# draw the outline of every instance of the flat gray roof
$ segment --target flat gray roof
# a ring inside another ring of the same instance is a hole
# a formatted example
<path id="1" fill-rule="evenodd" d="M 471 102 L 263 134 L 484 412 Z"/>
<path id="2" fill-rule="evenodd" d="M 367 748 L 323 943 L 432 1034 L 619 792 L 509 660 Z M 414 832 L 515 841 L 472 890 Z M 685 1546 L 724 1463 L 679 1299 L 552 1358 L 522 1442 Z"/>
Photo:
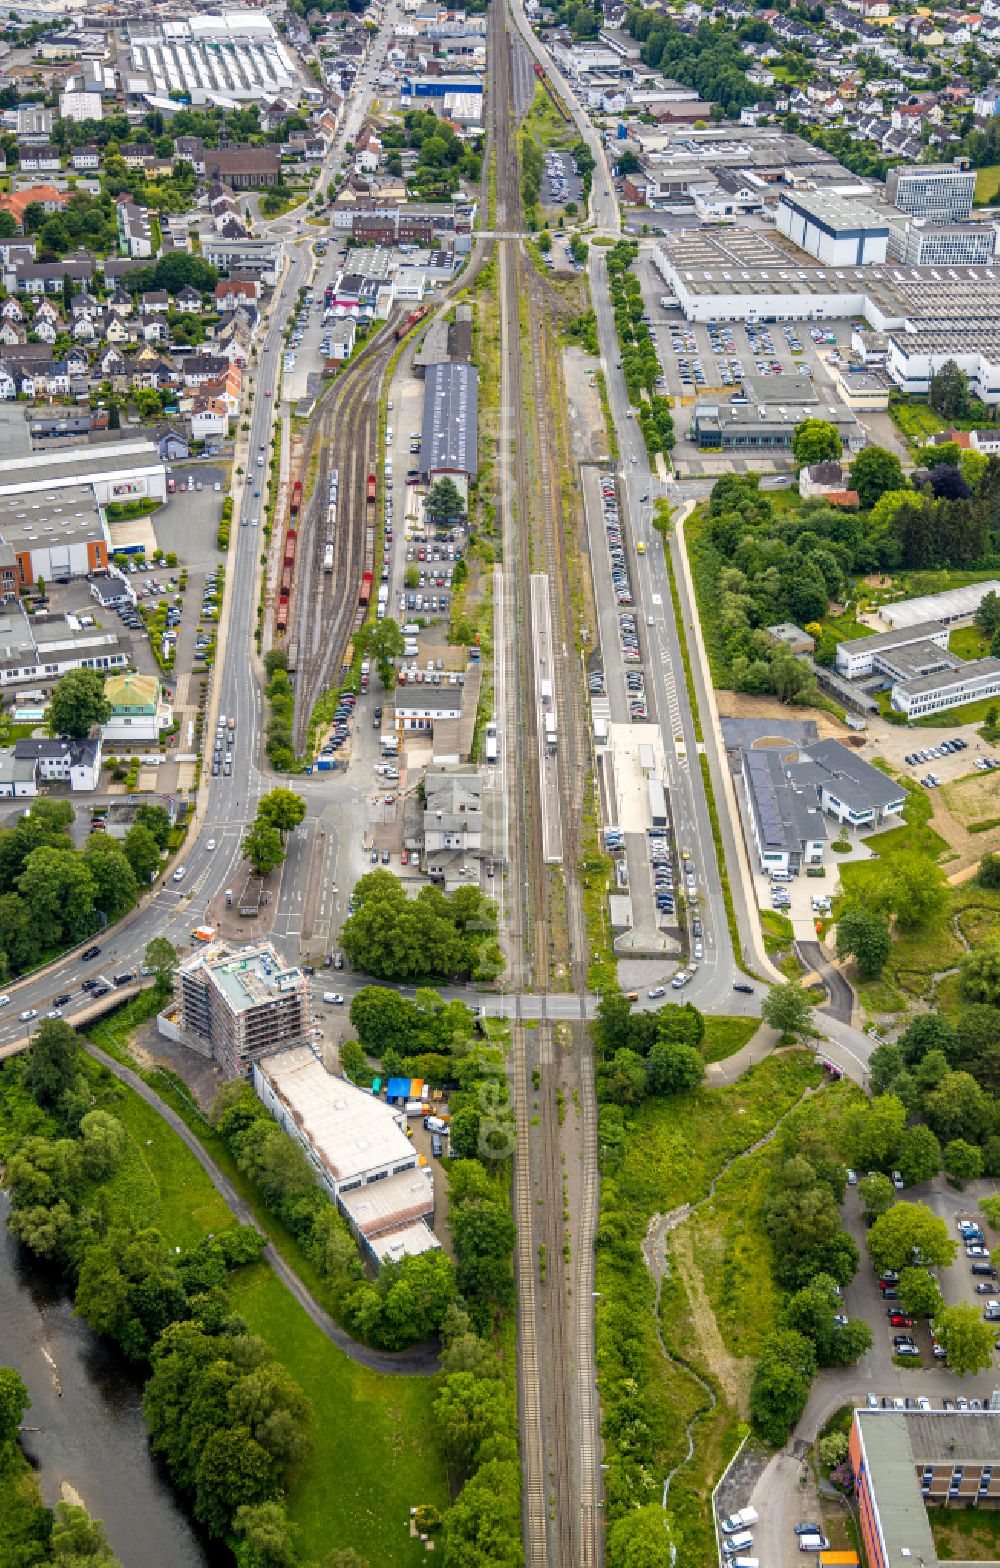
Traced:
<path id="1" fill-rule="evenodd" d="M 788 777 L 780 753 L 774 750 L 745 751 L 745 774 L 748 780 L 750 801 L 762 843 L 769 850 L 799 853 L 803 840 L 812 839 L 822 840 L 827 838 L 826 823 L 815 796 L 796 789 Z"/>
<path id="2" fill-rule="evenodd" d="M 911 627 L 920 623 L 946 617 L 950 620 L 960 616 L 973 616 L 985 595 L 991 591 L 1000 594 L 1000 580 L 991 579 L 982 582 L 959 587 L 936 594 L 931 594 L 882 606 L 878 613 L 895 628 Z"/>
<path id="3" fill-rule="evenodd" d="M 477 471 L 477 421 L 478 377 L 476 368 L 470 364 L 449 362 L 429 365 L 426 371 L 420 466 L 424 473 L 447 471 L 459 472 L 474 477 Z"/>
<path id="4" fill-rule="evenodd" d="M 855 651 L 867 654 L 895 647 L 900 644 L 933 639 L 935 634 L 939 635 L 947 629 L 943 622 L 935 620 L 927 620 L 907 624 L 903 624 L 892 630 L 880 633 L 874 633 L 862 638 L 846 639 L 838 645 L 846 651 Z"/>
<path id="5" fill-rule="evenodd" d="M 896 1565 L 906 1562 L 936 1568 L 938 1557 L 917 1477 L 910 1435 L 912 1430 L 909 1414 L 881 1410 L 877 1412 L 857 1411 L 855 1415 L 860 1431 L 869 1481 L 875 1500 L 888 1563 Z"/>
<path id="6" fill-rule="evenodd" d="M 6 542 L 18 549 L 68 544 L 103 537 L 103 529 L 93 491 L 89 485 L 70 484 L 49 492 L 39 490 L 10 496 L 0 517 L 0 532 Z"/>
<path id="7" fill-rule="evenodd" d="M 961 686 L 971 680 L 977 683 L 983 680 L 1000 674 L 1000 659 L 989 657 L 978 660 L 961 662 L 957 667 L 901 683 L 908 695 L 914 696 Z"/>
<path id="8" fill-rule="evenodd" d="M 809 745 L 806 762 L 793 764 L 790 770 L 793 779 L 809 780 L 819 788 L 825 787 L 841 797 L 846 805 L 861 811 L 882 808 L 905 799 L 906 791 L 903 786 L 890 778 L 836 740 L 821 740 Z"/>

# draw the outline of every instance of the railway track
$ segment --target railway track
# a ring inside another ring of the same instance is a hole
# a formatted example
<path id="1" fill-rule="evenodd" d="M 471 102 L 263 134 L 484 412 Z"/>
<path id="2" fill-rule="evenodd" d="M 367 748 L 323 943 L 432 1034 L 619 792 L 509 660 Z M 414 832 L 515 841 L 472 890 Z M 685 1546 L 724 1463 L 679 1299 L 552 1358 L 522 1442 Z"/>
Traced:
<path id="1" fill-rule="evenodd" d="M 501 453 L 504 575 L 509 604 L 507 746 L 512 759 L 510 886 L 526 901 L 520 922 L 515 914 L 508 932 L 513 987 L 530 978 L 536 990 L 548 990 L 555 937 L 550 913 L 564 899 L 572 985 L 581 994 L 586 988 L 587 942 L 576 864 L 588 767 L 580 675 L 576 663 L 563 496 L 564 446 L 553 406 L 553 389 L 562 376 L 552 348 L 552 313 L 544 285 L 518 241 L 501 246 L 499 273 L 503 370 Z M 597 1199 L 596 1116 L 589 1034 L 582 1024 L 561 1040 L 546 1021 L 530 1034 L 514 1021 L 511 1072 L 518 1133 L 514 1173 L 514 1202 L 517 1227 L 519 1393 L 524 1489 L 525 1552 L 528 1568 L 598 1568 L 601 1558 L 599 1446 L 593 1347 L 593 1247 Z M 554 879 L 543 858 L 540 755 L 536 740 L 535 664 L 529 636 L 531 565 L 543 558 L 548 575 L 553 627 L 553 670 L 560 723 L 559 790 L 565 852 L 562 883 Z M 500 0 L 491 9 L 490 38 L 498 229 L 516 231 L 522 224 L 518 161 L 514 132 L 512 35 Z M 561 1110 L 570 1087 L 580 1106 L 582 1148 L 563 1134 Z M 531 387 L 531 442 L 522 437 Z M 571 1188 L 566 1175 L 571 1157 L 579 1162 Z M 529 310 L 526 333 L 519 308 L 526 298 Z"/>
<path id="2" fill-rule="evenodd" d="M 369 507 L 366 497 L 367 473 L 382 471 L 376 452 L 381 385 L 396 345 L 393 318 L 372 339 L 364 352 L 333 386 L 311 418 L 304 442 L 303 470 L 307 475 L 315 448 L 320 451 L 315 480 L 299 520 L 298 561 L 289 620 L 289 640 L 298 642 L 294 739 L 297 752 L 305 748 L 311 714 L 319 696 L 338 678 L 351 637 L 365 617 L 357 600 L 363 572 L 371 568 L 373 546 L 378 530 L 377 510 Z M 324 572 L 327 494 L 331 470 L 339 470 L 340 484 L 333 573 Z"/>

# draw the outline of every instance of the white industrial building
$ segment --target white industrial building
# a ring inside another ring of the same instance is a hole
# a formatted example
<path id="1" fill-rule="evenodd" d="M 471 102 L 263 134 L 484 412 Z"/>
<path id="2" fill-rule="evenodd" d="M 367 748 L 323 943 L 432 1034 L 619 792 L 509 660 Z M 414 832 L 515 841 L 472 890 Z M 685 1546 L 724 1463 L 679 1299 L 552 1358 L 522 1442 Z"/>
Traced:
<path id="1" fill-rule="evenodd" d="M 893 708 L 914 719 L 945 711 L 969 703 L 1000 696 L 1000 660 L 992 657 L 964 662 L 953 657 L 948 667 L 915 679 L 894 684 L 891 691 L 891 700 Z"/>
<path id="2" fill-rule="evenodd" d="M 183 94 L 192 106 L 272 102 L 277 96 L 296 104 L 300 96 L 300 82 L 291 56 L 264 11 L 238 10 L 218 13 L 200 13 L 156 25 L 134 24 L 130 27 L 130 70 L 148 81 L 151 96 L 170 99 L 171 94 Z"/>
<path id="3" fill-rule="evenodd" d="M 374 1262 L 422 1252 L 439 1245 L 430 1228 L 434 1208 L 433 1182 L 405 1131 L 405 1114 L 341 1078 L 332 1077 L 309 1047 L 300 1046 L 262 1057 L 252 1064 L 252 1081 L 259 1098 L 290 1137 L 301 1145 L 316 1173 L 317 1180 L 334 1200 Z"/>
<path id="4" fill-rule="evenodd" d="M 777 229 L 803 250 L 826 266 L 838 267 L 877 264 L 885 262 L 889 235 L 889 223 L 864 202 L 850 199 L 828 191 L 801 193 L 783 193 L 776 214 Z"/>
<path id="5" fill-rule="evenodd" d="M 955 164 L 943 165 L 925 165 L 900 165 L 889 170 L 886 179 L 886 198 L 900 210 L 916 217 L 929 217 L 942 222 L 963 220 L 970 216 L 975 191 L 976 170 Z"/>
<path id="6" fill-rule="evenodd" d="M 16 497 L 29 497 L 34 493 L 90 486 L 95 500 L 103 507 L 109 503 L 147 498 L 162 501 L 166 499 L 166 470 L 156 445 L 147 439 L 120 442 L 50 451 L 0 460 L 0 510 L 7 512 Z"/>
<path id="7" fill-rule="evenodd" d="M 53 681 L 71 669 L 84 668 L 110 672 L 124 668 L 130 661 L 129 647 L 118 636 L 95 627 L 84 627 L 75 617 L 36 613 L 29 618 L 20 607 L 8 606 L 0 616 L 0 687 Z"/>

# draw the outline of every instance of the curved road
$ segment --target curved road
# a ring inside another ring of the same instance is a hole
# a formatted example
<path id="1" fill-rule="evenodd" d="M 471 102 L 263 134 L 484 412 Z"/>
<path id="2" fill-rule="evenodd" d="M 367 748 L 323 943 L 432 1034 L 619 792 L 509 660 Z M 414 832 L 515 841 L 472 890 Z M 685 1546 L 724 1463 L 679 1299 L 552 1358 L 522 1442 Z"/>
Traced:
<path id="1" fill-rule="evenodd" d="M 381 1352 L 354 1341 L 317 1302 L 272 1243 L 267 1241 L 263 1250 L 263 1256 L 313 1322 L 327 1338 L 354 1361 L 372 1371 L 389 1375 L 430 1376 L 439 1370 L 437 1352 L 431 1345 L 422 1344 L 398 1353 Z M 83 1041 L 84 1049 L 116 1078 L 140 1096 L 178 1135 L 197 1160 L 240 1224 L 258 1226 L 249 1206 L 210 1157 L 196 1136 L 174 1110 L 162 1100 L 138 1074 L 118 1062 L 92 1043 Z"/>

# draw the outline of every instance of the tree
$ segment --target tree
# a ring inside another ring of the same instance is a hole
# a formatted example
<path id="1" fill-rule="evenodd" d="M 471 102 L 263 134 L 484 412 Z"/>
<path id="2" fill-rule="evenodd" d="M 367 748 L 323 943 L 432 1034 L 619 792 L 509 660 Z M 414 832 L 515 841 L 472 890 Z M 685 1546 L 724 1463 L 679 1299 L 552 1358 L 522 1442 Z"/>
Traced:
<path id="1" fill-rule="evenodd" d="M 968 500 L 971 493 L 969 485 L 960 467 L 952 464 L 939 464 L 932 469 L 930 475 L 931 488 L 937 500 L 953 501 Z"/>
<path id="2" fill-rule="evenodd" d="M 0 1370 L 0 1450 L 15 1439 L 21 1424 L 24 1413 L 31 1405 L 31 1400 L 26 1386 L 19 1374 L 12 1367 L 2 1366 Z"/>
<path id="3" fill-rule="evenodd" d="M 949 1368 L 960 1378 L 992 1367 L 995 1326 L 981 1320 L 975 1308 L 968 1302 L 944 1308 L 934 1320 L 934 1334 L 945 1351 Z"/>
<path id="4" fill-rule="evenodd" d="M 814 1347 L 802 1334 L 784 1328 L 774 1333 L 765 1341 L 754 1374 L 750 1392 L 750 1411 L 753 1423 L 764 1440 L 774 1446 L 783 1445 L 803 1411 L 817 1364 Z"/>
<path id="5" fill-rule="evenodd" d="M 861 1321 L 845 1324 L 837 1320 L 842 1316 L 841 1303 L 834 1280 L 829 1275 L 819 1274 L 791 1297 L 785 1309 L 784 1320 L 785 1326 L 801 1334 L 812 1342 L 819 1366 L 844 1365 L 857 1359 L 872 1346 L 871 1330 Z"/>
<path id="6" fill-rule="evenodd" d="M 602 1065 L 598 1077 L 598 1098 L 618 1104 L 633 1106 L 639 1104 L 646 1094 L 650 1084 L 646 1066 L 641 1056 L 629 1049 L 623 1049 L 616 1052 L 613 1057 Z"/>
<path id="7" fill-rule="evenodd" d="M 671 1568 L 678 1558 L 669 1519 L 658 1501 L 637 1509 L 633 1508 L 610 1524 L 607 1535 L 606 1568 Z"/>
<path id="8" fill-rule="evenodd" d="M 962 416 L 968 405 L 970 396 L 968 378 L 953 359 L 949 359 L 931 375 L 928 398 L 931 407 L 945 418 L 951 419 Z"/>
<path id="9" fill-rule="evenodd" d="M 993 1123 L 993 1108 L 988 1098 L 973 1077 L 965 1072 L 950 1072 L 924 1099 L 924 1112 L 929 1125 L 944 1144 L 963 1137 L 976 1142 L 983 1140 Z"/>
<path id="10" fill-rule="evenodd" d="M 962 995 L 967 1001 L 1000 1006 L 1000 938 L 992 938 L 963 956 L 959 968 L 959 987 Z"/>
<path id="11" fill-rule="evenodd" d="M 920 1123 L 906 1129 L 901 1139 L 897 1156 L 897 1164 L 906 1186 L 911 1187 L 933 1179 L 941 1170 L 941 1148 L 938 1139 L 930 1128 Z"/>
<path id="12" fill-rule="evenodd" d="M 383 686 L 387 689 L 393 684 L 393 660 L 403 655 L 404 641 L 399 625 L 392 617 L 386 616 L 382 620 L 367 623 L 356 639 L 364 653 L 374 659 Z"/>
<path id="13" fill-rule="evenodd" d="M 868 1234 L 868 1250 L 876 1268 L 883 1272 L 888 1269 L 899 1271 L 912 1265 L 916 1257 L 926 1267 L 946 1266 L 954 1260 L 956 1243 L 949 1234 L 946 1223 L 923 1204 L 902 1201 L 876 1220 Z"/>
<path id="14" fill-rule="evenodd" d="M 899 926 L 907 928 L 925 926 L 942 917 L 947 906 L 949 891 L 944 870 L 925 854 L 915 850 L 906 850 L 893 857 L 887 866 L 879 890 L 878 899 L 882 908 L 893 913 Z"/>
<path id="15" fill-rule="evenodd" d="M 825 461 L 839 459 L 842 453 L 842 443 L 835 426 L 821 419 L 810 418 L 799 424 L 795 429 L 792 440 L 793 455 L 800 468 Z"/>
<path id="16" fill-rule="evenodd" d="M 171 830 L 171 819 L 165 807 L 141 801 L 135 811 L 135 822 L 148 830 L 161 850 L 167 848 Z"/>
<path id="17" fill-rule="evenodd" d="M 274 1500 L 255 1505 L 243 1505 L 236 1512 L 233 1522 L 233 1530 L 237 1539 L 236 1556 L 239 1568 L 295 1568 L 299 1560 L 295 1550 L 294 1533 L 282 1505 Z"/>
<path id="18" fill-rule="evenodd" d="M 304 820 L 306 813 L 306 804 L 303 798 L 290 789 L 278 787 L 271 790 L 259 800 L 257 808 L 257 817 L 283 833 L 294 830 Z"/>
<path id="19" fill-rule="evenodd" d="M 76 1032 L 70 1025 L 59 1019 L 44 1019 L 35 1033 L 25 1072 L 25 1086 L 40 1105 L 47 1107 L 55 1107 L 75 1080 L 78 1069 L 78 1046 Z"/>
<path id="20" fill-rule="evenodd" d="M 83 1116 L 80 1125 L 81 1142 L 80 1155 L 82 1170 L 91 1181 L 106 1181 L 112 1176 L 120 1164 L 127 1146 L 127 1136 L 124 1126 L 117 1118 L 102 1110 L 96 1108 Z"/>
<path id="21" fill-rule="evenodd" d="M 661 1095 L 689 1092 L 700 1085 L 705 1073 L 704 1061 L 699 1051 L 693 1046 L 671 1041 L 659 1041 L 651 1048 L 647 1061 L 648 1082 L 650 1093 Z"/>
<path id="22" fill-rule="evenodd" d="M 60 1501 L 56 1506 L 50 1539 L 52 1559 L 55 1564 L 65 1564 L 67 1568 L 86 1568 L 89 1563 L 98 1568 L 120 1568 L 120 1564 L 108 1544 L 104 1527 L 100 1521 L 91 1519 L 85 1508 Z"/>
<path id="23" fill-rule="evenodd" d="M 982 598 L 974 616 L 974 624 L 990 638 L 1000 629 L 1000 599 L 995 590 L 991 589 Z M 1000 857 L 990 856 L 991 859 L 1000 860 Z"/>
<path id="24" fill-rule="evenodd" d="M 444 475 L 434 485 L 427 496 L 426 507 L 429 516 L 436 522 L 452 521 L 465 515 L 466 505 L 461 493 L 450 476 Z"/>
<path id="25" fill-rule="evenodd" d="M 285 860 L 285 851 L 280 832 L 267 821 L 259 817 L 251 824 L 243 841 L 242 852 L 258 876 L 266 876 Z"/>
<path id="26" fill-rule="evenodd" d="M 762 1004 L 762 1016 L 765 1022 L 784 1036 L 803 1039 L 813 1036 L 812 1014 L 813 1004 L 802 987 L 792 980 L 782 985 L 774 987 L 769 991 Z"/>
<path id="27" fill-rule="evenodd" d="M 878 446 L 866 446 L 855 458 L 850 471 L 850 486 L 858 493 L 860 506 L 868 511 L 885 494 L 905 491 L 905 482 L 900 461 L 895 455 Z"/>
<path id="28" fill-rule="evenodd" d="M 95 904 L 112 922 L 134 906 L 138 893 L 138 885 L 131 865 L 121 845 L 104 832 L 95 832 L 88 837 L 83 852 L 84 862 L 94 881 L 96 889 Z"/>
<path id="29" fill-rule="evenodd" d="M 43 845 L 32 851 L 18 880 L 18 889 L 27 904 L 42 945 L 52 947 L 62 944 L 67 939 L 78 940 L 93 932 L 97 924 L 96 908 L 97 885 L 83 857 L 76 854 L 71 848 L 63 849 Z"/>
<path id="30" fill-rule="evenodd" d="M 80 668 L 69 671 L 59 679 L 53 690 L 50 702 L 49 719 L 50 730 L 53 735 L 83 738 L 88 736 L 94 726 L 105 723 L 111 715 L 111 705 L 104 696 L 104 678 L 94 671 Z"/>
<path id="31" fill-rule="evenodd" d="M 881 1173 L 874 1172 L 858 1180 L 858 1195 L 865 1213 L 873 1217 L 886 1213 L 895 1201 L 895 1190 L 890 1179 Z"/>
<path id="32" fill-rule="evenodd" d="M 957 1138 L 950 1141 L 943 1150 L 943 1158 L 944 1168 L 949 1177 L 960 1185 L 967 1181 L 976 1180 L 983 1174 L 983 1150 L 962 1138 Z"/>
<path id="33" fill-rule="evenodd" d="M 446 1377 L 433 1404 L 435 1433 L 453 1474 L 464 1477 L 475 1468 L 477 1451 L 484 1440 L 493 1434 L 504 1421 L 504 1389 L 500 1379 L 479 1379 L 470 1372 L 457 1372 Z"/>
<path id="34" fill-rule="evenodd" d="M 511 1256 L 515 1238 L 514 1224 L 506 1205 L 495 1201 L 482 1200 L 475 1202 L 466 1202 L 452 1208 L 450 1219 L 456 1258 L 456 1277 L 458 1289 L 471 1305 L 494 1303 L 501 1308 L 508 1306 L 513 1298 L 513 1282 Z"/>
<path id="35" fill-rule="evenodd" d="M 880 973 L 891 952 L 892 942 L 888 921 L 883 914 L 866 906 L 857 905 L 846 908 L 837 921 L 837 953 L 839 958 L 855 956 L 860 976 L 865 979 L 872 979 Z"/>
<path id="36" fill-rule="evenodd" d="M 948 1062 L 954 1062 L 958 1045 L 956 1033 L 949 1020 L 943 1014 L 925 1013 L 914 1018 L 900 1038 L 899 1045 L 903 1059 L 908 1066 L 917 1066 L 929 1053 L 941 1052 Z"/>
<path id="37" fill-rule="evenodd" d="M 900 1299 L 906 1311 L 914 1317 L 934 1318 L 943 1304 L 940 1288 L 934 1275 L 925 1268 L 912 1266 L 902 1268 L 898 1287 Z"/>
<path id="38" fill-rule="evenodd" d="M 155 839 L 148 829 L 137 822 L 129 830 L 122 842 L 122 849 L 132 869 L 137 885 L 145 886 L 152 882 L 160 865 L 160 850 Z"/>
<path id="39" fill-rule="evenodd" d="M 443 1531 L 443 1568 L 520 1568 L 524 1561 L 521 1540 L 520 1474 L 516 1462 L 489 1460 L 466 1483 L 455 1502 L 445 1515 Z"/>
<path id="40" fill-rule="evenodd" d="M 265 1451 L 246 1429 L 215 1430 L 207 1440 L 198 1463 L 195 1516 L 208 1530 L 211 1535 L 220 1537 L 225 1534 L 231 1519 L 242 1507 L 259 1505 L 267 1499 L 275 1484 L 273 1464 Z"/>
<path id="41" fill-rule="evenodd" d="M 177 951 L 166 937 L 159 936 L 153 938 L 147 943 L 144 954 L 144 964 L 154 971 L 157 986 L 165 992 L 170 989 L 177 962 Z"/>

